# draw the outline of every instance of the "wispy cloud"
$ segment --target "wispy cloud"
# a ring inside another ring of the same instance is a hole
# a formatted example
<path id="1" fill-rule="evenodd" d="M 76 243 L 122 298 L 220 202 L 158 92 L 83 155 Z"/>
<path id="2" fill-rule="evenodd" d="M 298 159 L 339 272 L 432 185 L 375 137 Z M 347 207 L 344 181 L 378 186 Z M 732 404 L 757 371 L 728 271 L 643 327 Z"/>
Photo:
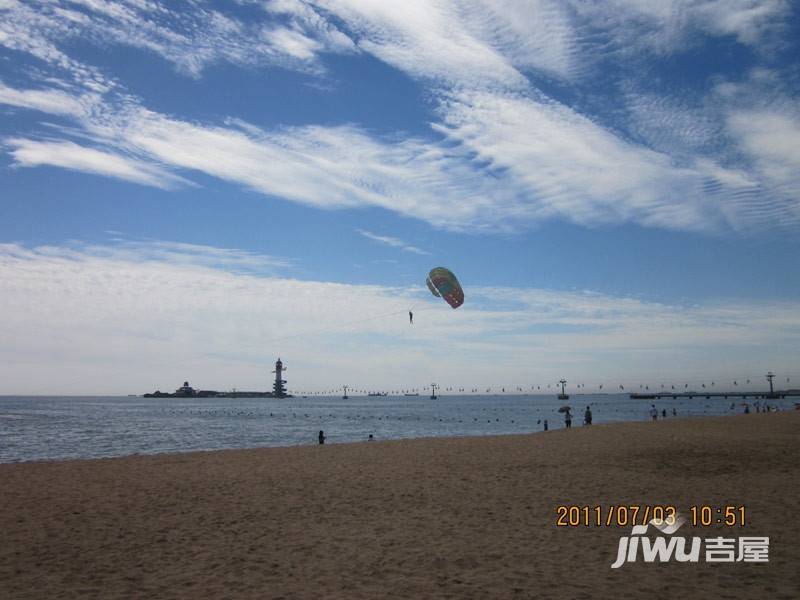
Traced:
<path id="1" fill-rule="evenodd" d="M 241 65 L 274 65 L 312 71 L 321 71 L 317 58 L 320 52 L 352 52 L 354 47 L 351 41 L 333 25 L 320 18 L 310 6 L 294 10 L 281 10 L 281 3 L 268 3 L 261 19 L 252 19 L 244 22 L 229 14 L 194 2 L 130 2 L 107 0 L 76 0 L 69 2 L 36 1 L 23 3 L 14 0 L 7 0 L 1 8 L 10 21 L 1 30 L 0 43 L 16 49 L 28 50 L 43 60 L 79 71 L 84 69 L 83 65 L 68 58 L 57 46 L 64 39 L 87 38 L 105 43 L 122 44 L 151 52 L 172 63 L 185 74 L 197 77 L 209 65 L 226 62 Z M 291 18 L 282 25 L 276 26 L 269 17 L 269 13 L 290 13 Z"/>
<path id="2" fill-rule="evenodd" d="M 363 229 L 357 229 L 358 233 L 367 238 L 392 247 L 398 248 L 404 251 L 422 255 L 430 255 L 430 253 L 407 243 L 395 237 L 378 235 Z"/>
<path id="3" fill-rule="evenodd" d="M 353 126 L 328 127 L 310 126 L 267 131 L 235 121 L 226 126 L 206 126 L 185 122 L 149 111 L 129 102 L 118 112 L 108 105 L 103 119 L 80 118 L 85 134 L 110 149 L 97 150 L 66 141 L 5 140 L 19 166 L 52 165 L 120 178 L 165 188 L 187 182 L 169 169 L 195 170 L 254 189 L 264 194 L 321 207 L 378 206 L 450 229 L 487 230 L 521 226 L 557 216 L 582 224 L 633 222 L 668 228 L 707 230 L 764 217 L 763 211 L 747 216 L 756 201 L 722 209 L 717 199 L 738 190 L 723 167 L 706 160 L 685 166 L 673 166 L 670 156 L 621 140 L 615 134 L 558 103 L 529 96 L 461 92 L 442 105 L 443 124 L 434 126 L 444 137 L 442 141 L 409 138 L 399 141 L 378 139 Z"/>
<path id="4" fill-rule="evenodd" d="M 123 237 L 117 239 L 113 245 L 89 244 L 75 241 L 68 245 L 57 247 L 40 247 L 35 250 L 41 254 L 77 258 L 90 257 L 107 259 L 111 261 L 137 263 L 152 262 L 184 267 L 198 267 L 219 269 L 238 274 L 274 275 L 291 267 L 295 264 L 290 259 L 265 255 L 234 248 L 222 248 L 205 245 L 150 239 L 130 239 Z"/>
<path id="5" fill-rule="evenodd" d="M 48 165 L 126 180 L 136 183 L 168 189 L 178 184 L 187 184 L 188 181 L 153 164 L 118 154 L 81 146 L 69 141 L 40 141 L 18 138 L 5 139 L 5 145 L 10 148 L 10 153 L 18 166 L 25 167 Z"/>
<path id="6" fill-rule="evenodd" d="M 455 141 L 466 146 L 491 168 L 505 175 L 520 193 L 520 200 L 496 208 L 529 221 L 558 216 L 583 224 L 632 221 L 660 227 L 686 229 L 713 229 L 720 225 L 720 216 L 703 188 L 702 176 L 691 168 L 676 167 L 667 155 L 627 142 L 608 130 L 561 104 L 546 99 L 474 92 L 455 95 L 443 109 L 444 125 L 436 127 Z"/>
<path id="7" fill-rule="evenodd" d="M 800 104 L 792 110 L 769 109 L 765 110 L 735 110 L 730 112 L 727 123 L 730 133 L 739 141 L 741 149 L 756 163 L 760 172 L 778 188 L 784 189 L 788 195 L 797 196 L 800 191 L 800 182 L 797 177 L 800 167 Z"/>
<path id="8" fill-rule="evenodd" d="M 9 87 L 0 82 L 0 104 L 41 111 L 49 114 L 79 117 L 86 113 L 85 106 L 81 98 L 67 92 L 55 89 L 38 90 L 34 89 L 17 89 Z"/>
<path id="9" fill-rule="evenodd" d="M 705 35 L 720 36 L 735 36 L 740 43 L 755 46 L 763 43 L 772 44 L 782 29 L 782 20 L 791 10 L 790 3 L 784 0 L 731 0 L 723 2 L 716 0 L 666 0 L 659 2 L 644 0 L 594 0 L 590 1 L 570 0 L 569 4 L 579 22 L 593 30 L 592 39 L 588 45 L 591 50 L 631 56 L 644 52 L 660 55 L 676 53 L 689 48 Z"/>
<path id="10" fill-rule="evenodd" d="M 768 368 L 792 373 L 794 350 L 800 342 L 800 305 L 796 302 L 716 302 L 690 306 L 661 304 L 630 298 L 529 288 L 469 288 L 469 302 L 454 312 L 421 287 L 391 287 L 296 280 L 278 275 L 285 260 L 263 257 L 238 250 L 143 240 L 124 244 L 29 247 L 13 244 L 0 244 L 0 334 L 6 342 L 0 350 L 0 374 L 4 393 L 132 393 L 167 387 L 186 378 L 205 387 L 267 387 L 265 365 L 280 355 L 291 365 L 292 386 L 310 389 L 341 384 L 342 369 L 362 386 L 406 382 L 406 372 L 416 372 L 420 385 L 431 380 L 469 385 L 522 384 L 568 376 L 587 381 L 627 381 L 630 371 L 643 378 L 733 376 Z M 415 327 L 408 326 L 406 310 L 414 303 Z"/>
<path id="11" fill-rule="evenodd" d="M 513 87 L 526 87 L 527 81 L 500 52 L 471 33 L 467 27 L 456 2 L 428 2 L 424 0 L 410 0 L 401 4 L 390 2 L 373 2 L 361 0 L 322 1 L 316 4 L 347 23 L 357 41 L 359 48 L 412 75 L 452 85 L 471 85 Z"/>
<path id="12" fill-rule="evenodd" d="M 493 178 L 486 179 L 464 154 L 420 138 L 381 140 L 354 126 L 325 127 L 311 126 L 265 131 L 237 120 L 226 126 L 206 126 L 170 118 L 127 101 L 120 106 L 96 107 L 93 116 L 77 120 L 82 126 L 81 135 L 103 145 L 104 149 L 95 151 L 70 141 L 39 141 L 14 138 L 5 140 L 19 166 L 52 165 L 167 187 L 183 180 L 167 170 L 199 171 L 250 188 L 262 194 L 326 208 L 376 206 L 435 223 L 445 228 L 495 227 L 507 216 L 502 213 L 491 216 L 492 202 L 508 195 Z"/>

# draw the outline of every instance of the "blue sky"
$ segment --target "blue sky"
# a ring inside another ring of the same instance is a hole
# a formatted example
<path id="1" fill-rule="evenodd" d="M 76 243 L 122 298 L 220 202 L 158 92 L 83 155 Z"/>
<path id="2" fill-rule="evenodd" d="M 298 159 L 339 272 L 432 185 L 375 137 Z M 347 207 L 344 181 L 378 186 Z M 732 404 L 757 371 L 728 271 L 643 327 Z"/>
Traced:
<path id="1" fill-rule="evenodd" d="M 0 331 L 4 340 L 0 373 L 6 393 L 129 393 L 168 388 L 188 377 L 201 388 L 266 387 L 267 365 L 280 354 L 291 365 L 294 389 L 325 390 L 344 384 L 393 389 L 409 384 L 529 386 L 557 381 L 648 383 L 756 378 L 768 368 L 787 376 L 797 371 L 800 342 L 800 120 L 797 6 L 785 1 L 523 1 L 455 0 L 391 2 L 357 0 L 302 2 L 298 0 L 191 2 L 77 0 L 2 2 L 0 12 Z M 453 269 L 466 287 L 467 303 L 455 312 L 426 294 L 424 276 L 438 264 Z M 419 313 L 413 330 L 403 318 L 410 306 Z"/>

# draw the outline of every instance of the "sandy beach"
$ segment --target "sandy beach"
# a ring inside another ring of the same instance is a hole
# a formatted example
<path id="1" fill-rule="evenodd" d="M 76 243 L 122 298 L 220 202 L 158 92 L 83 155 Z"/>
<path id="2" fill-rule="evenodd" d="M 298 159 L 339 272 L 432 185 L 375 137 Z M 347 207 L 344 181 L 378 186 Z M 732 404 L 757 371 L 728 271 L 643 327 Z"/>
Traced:
<path id="1" fill-rule="evenodd" d="M 17 598 L 775 598 L 800 597 L 800 448 L 800 412 L 790 412 L 605 425 L 517 436 L 415 440 L 130 457 L 114 459 L 0 465 L 0 598 Z M 688 522 L 676 535 L 710 537 L 769 536 L 769 563 L 630 563 L 612 570 L 620 536 L 630 535 L 630 526 L 556 527 L 557 505 L 675 505 L 686 515 L 689 505 L 746 506 L 746 527 L 694 527 Z"/>

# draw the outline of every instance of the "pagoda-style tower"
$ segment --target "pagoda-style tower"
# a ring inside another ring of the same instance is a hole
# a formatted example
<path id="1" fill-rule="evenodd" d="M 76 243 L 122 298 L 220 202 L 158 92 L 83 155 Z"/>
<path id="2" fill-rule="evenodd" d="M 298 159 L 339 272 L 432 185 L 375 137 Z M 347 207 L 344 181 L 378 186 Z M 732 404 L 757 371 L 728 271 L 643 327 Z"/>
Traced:
<path id="1" fill-rule="evenodd" d="M 279 358 L 275 364 L 275 370 L 272 372 L 275 373 L 275 379 L 273 389 L 273 396 L 277 398 L 283 398 L 287 397 L 286 389 L 284 385 L 287 381 L 282 379 L 282 371 L 286 370 L 280 358 Z"/>

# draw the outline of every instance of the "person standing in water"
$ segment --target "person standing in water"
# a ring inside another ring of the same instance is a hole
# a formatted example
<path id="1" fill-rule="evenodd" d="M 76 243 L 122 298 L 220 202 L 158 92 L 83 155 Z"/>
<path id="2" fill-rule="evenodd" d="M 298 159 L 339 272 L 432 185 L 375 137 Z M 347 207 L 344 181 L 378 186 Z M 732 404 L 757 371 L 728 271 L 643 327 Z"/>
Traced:
<path id="1" fill-rule="evenodd" d="M 650 414 L 651 417 L 653 421 L 656 421 L 658 417 L 658 411 L 655 406 L 656 405 L 651 405 Z"/>
<path id="2" fill-rule="evenodd" d="M 587 406 L 585 411 L 584 418 L 584 426 L 588 426 L 592 424 L 592 413 L 589 406 Z"/>
<path id="3" fill-rule="evenodd" d="M 409 318 L 410 324 L 414 325 L 413 324 L 413 312 L 411 311 L 409 311 Z"/>
<path id="4" fill-rule="evenodd" d="M 318 436 L 319 444 L 322 445 L 326 442 L 325 441 L 326 438 L 323 430 L 320 430 Z"/>
<path id="5" fill-rule="evenodd" d="M 565 419 L 565 424 L 566 428 L 571 428 L 572 416 L 569 410 L 567 410 L 564 417 Z"/>

